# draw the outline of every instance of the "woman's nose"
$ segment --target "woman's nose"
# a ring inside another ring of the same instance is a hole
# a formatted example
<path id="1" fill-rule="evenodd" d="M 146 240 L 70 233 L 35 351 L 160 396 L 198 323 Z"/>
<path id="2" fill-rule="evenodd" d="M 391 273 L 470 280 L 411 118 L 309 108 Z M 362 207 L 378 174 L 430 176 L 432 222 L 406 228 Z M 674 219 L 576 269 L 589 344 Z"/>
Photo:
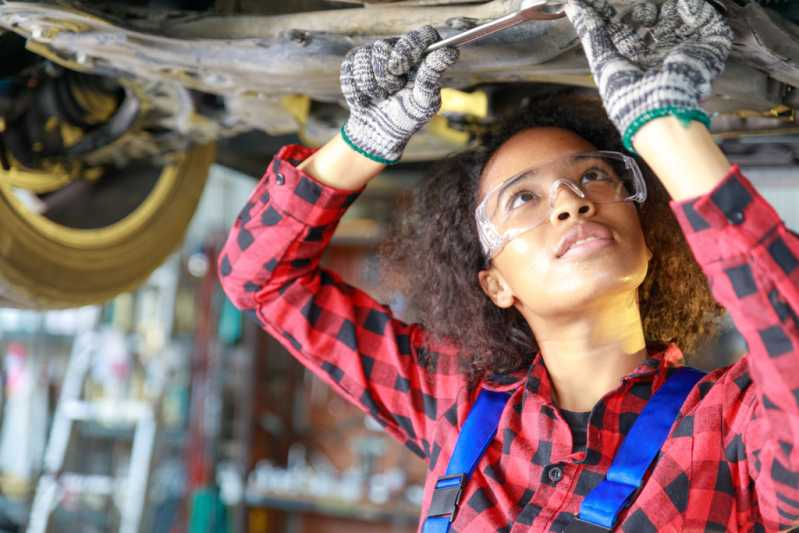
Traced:
<path id="1" fill-rule="evenodd" d="M 567 180 L 559 180 L 553 184 L 550 196 L 551 204 L 550 219 L 552 222 L 559 221 L 565 221 L 572 217 L 583 216 L 589 216 L 593 214 L 595 210 L 594 204 L 577 185 Z M 565 189 L 561 195 L 561 188 Z"/>

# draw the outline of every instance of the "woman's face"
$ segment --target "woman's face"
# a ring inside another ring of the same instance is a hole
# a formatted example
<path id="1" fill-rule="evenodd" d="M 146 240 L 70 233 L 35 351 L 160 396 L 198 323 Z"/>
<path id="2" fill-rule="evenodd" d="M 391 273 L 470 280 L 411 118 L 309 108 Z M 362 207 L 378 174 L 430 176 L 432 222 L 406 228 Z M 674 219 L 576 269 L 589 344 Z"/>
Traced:
<path id="1" fill-rule="evenodd" d="M 492 260 L 491 266 L 480 274 L 481 287 L 501 307 L 517 306 L 524 315 L 550 316 L 581 311 L 595 305 L 601 305 L 603 300 L 626 294 L 635 297 L 637 288 L 645 278 L 651 253 L 645 243 L 636 208 L 632 202 L 598 204 L 578 197 L 567 187 L 559 187 L 551 214 L 544 223 L 512 239 Z M 518 133 L 505 142 L 494 154 L 484 169 L 479 190 L 480 198 L 507 178 L 535 165 L 574 153 L 597 150 L 594 146 L 571 131 L 558 128 L 533 128 Z M 559 246 L 566 232 L 580 224 L 597 224 L 608 231 L 609 239 L 599 245 L 575 247 L 563 256 L 558 256 Z"/>

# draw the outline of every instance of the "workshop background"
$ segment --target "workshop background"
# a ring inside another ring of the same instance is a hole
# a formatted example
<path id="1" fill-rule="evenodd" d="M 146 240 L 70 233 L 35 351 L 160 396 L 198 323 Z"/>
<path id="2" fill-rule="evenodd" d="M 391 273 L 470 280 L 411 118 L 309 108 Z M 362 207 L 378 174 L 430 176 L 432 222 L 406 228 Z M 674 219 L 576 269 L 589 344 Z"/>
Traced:
<path id="1" fill-rule="evenodd" d="M 0 347 L 3 369 L 0 433 L 0 531 L 21 531 L 46 521 L 50 531 L 68 532 L 304 532 L 415 531 L 425 471 L 421 461 L 394 441 L 373 420 L 345 402 L 291 358 L 283 348 L 233 307 L 220 290 L 215 271 L 216 257 L 228 229 L 272 154 L 253 154 L 254 147 L 269 145 L 249 134 L 231 142 L 248 148 L 252 176 L 216 163 L 183 244 L 141 287 L 98 306 L 46 312 L 0 308 Z M 413 165 L 397 168 L 373 181 L 343 219 L 323 263 L 391 305 L 400 318 L 413 319 L 401 295 L 389 292 L 382 284 L 377 248 L 389 228 L 388 212 L 401 217 L 400 198 L 423 174 Z M 799 167 L 796 163 L 796 139 L 771 137 L 724 142 L 724 149 L 772 203 L 790 227 L 799 228 Z M 744 351 L 741 340 L 730 325 L 693 358 L 694 365 L 710 368 L 730 363 Z M 61 473 L 60 489 L 52 482 L 54 473 Z"/>

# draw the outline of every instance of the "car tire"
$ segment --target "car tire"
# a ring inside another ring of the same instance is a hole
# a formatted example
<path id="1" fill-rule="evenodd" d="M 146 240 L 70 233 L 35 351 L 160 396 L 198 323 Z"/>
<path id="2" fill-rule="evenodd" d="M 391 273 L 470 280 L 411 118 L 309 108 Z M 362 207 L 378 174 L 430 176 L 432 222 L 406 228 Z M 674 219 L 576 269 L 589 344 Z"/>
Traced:
<path id="1" fill-rule="evenodd" d="M 152 167 L 151 185 L 141 198 L 135 199 L 136 204 L 131 207 L 123 178 L 126 168 L 116 171 L 116 176 L 102 178 L 110 183 L 100 201 L 96 199 L 93 207 L 68 204 L 55 220 L 41 215 L 26 207 L 8 181 L 4 184 L 0 170 L 0 306 L 43 309 L 65 308 L 100 303 L 122 292 L 135 288 L 180 244 L 200 198 L 216 150 L 211 144 L 191 148 L 164 167 Z M 117 202 L 102 201 L 109 189 L 121 200 Z M 112 212 L 125 209 L 123 214 Z"/>

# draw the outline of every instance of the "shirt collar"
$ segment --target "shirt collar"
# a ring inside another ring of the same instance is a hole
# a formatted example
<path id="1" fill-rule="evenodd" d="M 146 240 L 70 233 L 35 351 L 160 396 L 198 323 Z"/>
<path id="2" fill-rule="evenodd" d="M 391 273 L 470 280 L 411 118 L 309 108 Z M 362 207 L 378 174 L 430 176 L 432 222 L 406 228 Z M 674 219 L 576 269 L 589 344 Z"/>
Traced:
<path id="1" fill-rule="evenodd" d="M 506 373 L 493 373 L 483 380 L 482 387 L 489 390 L 508 392 L 516 389 L 524 383 L 528 393 L 538 396 L 547 403 L 551 402 L 552 394 L 552 387 L 547 370 L 540 352 L 537 352 L 533 358 L 532 362 L 528 368 Z M 639 364 L 634 370 L 623 377 L 622 382 L 647 380 L 660 373 L 664 374 L 666 369 L 670 367 L 680 366 L 684 365 L 684 354 L 675 342 L 669 343 L 654 343 L 647 345 L 648 357 Z"/>

